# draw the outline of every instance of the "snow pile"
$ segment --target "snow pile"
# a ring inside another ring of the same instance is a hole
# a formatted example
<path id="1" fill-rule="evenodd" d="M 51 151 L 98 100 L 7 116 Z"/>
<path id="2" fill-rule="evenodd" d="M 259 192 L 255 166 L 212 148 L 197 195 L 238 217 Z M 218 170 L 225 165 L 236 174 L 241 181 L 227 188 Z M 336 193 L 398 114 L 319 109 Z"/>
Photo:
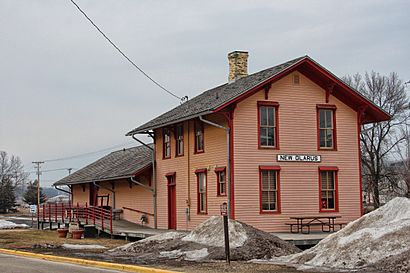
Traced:
<path id="1" fill-rule="evenodd" d="M 160 257 L 165 257 L 169 259 L 176 259 L 182 257 L 185 259 L 183 260 L 192 261 L 196 261 L 201 260 L 205 258 L 209 255 L 208 250 L 207 248 L 201 248 L 203 249 L 188 251 L 181 251 L 180 249 L 176 250 L 168 251 L 164 251 L 160 252 Z"/>
<path id="2" fill-rule="evenodd" d="M 29 226 L 25 224 L 17 224 L 10 221 L 4 220 L 0 220 L 0 230 L 3 229 L 7 229 L 24 228 L 28 228 Z"/>
<path id="3" fill-rule="evenodd" d="M 141 242 L 158 241 L 162 241 L 178 239 L 183 238 L 181 237 L 185 236 L 185 233 L 173 231 L 169 232 L 168 232 L 152 236 L 151 236 L 140 241 Z"/>
<path id="4" fill-rule="evenodd" d="M 195 261 L 206 260 L 225 260 L 223 218 L 220 216 L 212 216 L 188 234 L 181 232 L 170 232 L 154 236 L 116 248 L 109 252 L 113 255 L 130 255 L 139 259 L 160 261 L 162 259 L 171 259 Z M 229 220 L 229 232 L 231 252 L 231 260 L 238 260 L 267 259 L 274 257 L 300 252 L 295 246 L 282 240 L 277 237 L 235 220 Z"/>
<path id="5" fill-rule="evenodd" d="M 72 244 L 63 244 L 62 247 L 66 249 L 79 250 L 95 250 L 106 249 L 106 247 L 105 246 L 97 245 L 90 245 Z"/>
<path id="6" fill-rule="evenodd" d="M 301 265 L 299 269 L 310 267 L 336 268 L 343 269 L 356 269 L 371 266 L 379 263 L 379 266 L 386 264 L 389 259 L 393 259 L 396 256 L 405 255 L 410 258 L 410 199 L 404 198 L 395 198 L 384 206 L 352 222 L 338 232 L 329 236 L 314 247 L 301 253 L 272 260 L 297 265 Z M 410 266 L 407 271 L 410 272 Z"/>
<path id="7" fill-rule="evenodd" d="M 194 242 L 205 245 L 219 247 L 224 247 L 224 231 L 223 218 L 218 216 L 212 216 L 206 221 L 201 224 L 195 229 L 186 236 L 182 238 L 183 241 Z M 229 220 L 228 224 L 229 230 L 229 239 L 231 248 L 236 248 L 244 245 L 245 242 L 248 238 L 245 230 L 242 224 L 236 221 Z"/>

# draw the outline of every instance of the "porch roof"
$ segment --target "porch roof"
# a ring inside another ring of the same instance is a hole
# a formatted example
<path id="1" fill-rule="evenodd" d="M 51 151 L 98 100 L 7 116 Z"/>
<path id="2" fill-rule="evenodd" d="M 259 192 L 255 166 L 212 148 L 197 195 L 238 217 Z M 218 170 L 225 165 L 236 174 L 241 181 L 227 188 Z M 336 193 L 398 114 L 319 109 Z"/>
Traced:
<path id="1" fill-rule="evenodd" d="M 54 186 L 79 184 L 119 179 L 132 177 L 141 173 L 151 168 L 152 164 L 151 160 L 152 158 L 152 150 L 144 146 L 138 146 L 130 148 L 115 151 L 103 157 L 81 169 L 59 180 L 53 184 Z M 149 146 L 154 147 L 151 143 Z"/>

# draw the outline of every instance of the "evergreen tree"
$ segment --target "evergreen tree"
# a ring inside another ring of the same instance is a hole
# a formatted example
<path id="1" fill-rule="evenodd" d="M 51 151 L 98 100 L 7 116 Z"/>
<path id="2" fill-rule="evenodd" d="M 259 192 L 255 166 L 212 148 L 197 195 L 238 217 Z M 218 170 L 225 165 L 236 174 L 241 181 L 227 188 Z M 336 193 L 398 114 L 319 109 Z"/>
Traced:
<path id="1" fill-rule="evenodd" d="M 23 197 L 23 201 L 28 204 L 31 205 L 37 205 L 37 199 L 38 195 L 37 190 L 38 181 L 36 180 L 33 182 L 29 182 L 27 189 Z M 41 187 L 40 188 L 40 204 L 45 202 L 46 201 L 46 197 Z"/>
<path id="2" fill-rule="evenodd" d="M 4 175 L 0 181 L 0 212 L 8 212 L 10 209 L 16 205 L 16 197 L 15 197 L 13 181 L 9 178 L 5 176 Z"/>

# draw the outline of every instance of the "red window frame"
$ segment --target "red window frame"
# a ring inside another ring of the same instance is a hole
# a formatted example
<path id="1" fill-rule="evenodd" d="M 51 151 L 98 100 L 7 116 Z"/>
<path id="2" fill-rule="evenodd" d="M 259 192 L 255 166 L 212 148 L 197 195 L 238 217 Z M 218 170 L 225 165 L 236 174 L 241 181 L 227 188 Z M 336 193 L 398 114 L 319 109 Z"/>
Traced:
<path id="1" fill-rule="evenodd" d="M 319 212 L 325 212 L 323 213 L 332 212 L 339 212 L 339 204 L 338 179 L 338 171 L 339 171 L 338 167 L 332 166 L 322 166 L 318 168 L 319 184 Z M 334 208 L 330 209 L 323 208 L 322 201 L 322 172 L 333 172 L 334 176 Z"/>
<path id="2" fill-rule="evenodd" d="M 194 130 L 195 148 L 195 154 L 204 153 L 205 140 L 204 137 L 204 124 L 200 121 L 196 120 L 194 126 Z M 199 128 L 202 134 L 202 149 L 198 149 L 198 146 L 197 131 Z"/>
<path id="3" fill-rule="evenodd" d="M 167 128 L 163 128 L 162 131 L 162 137 L 163 149 L 162 153 L 163 155 L 163 159 L 167 159 L 171 158 L 171 130 L 170 130 Z M 168 142 L 165 142 L 165 136 L 168 132 L 169 140 Z M 169 150 L 169 154 L 166 153 L 167 149 Z M 167 143 L 170 146 L 168 147 L 167 148 Z"/>
<path id="4" fill-rule="evenodd" d="M 215 168 L 215 172 L 217 177 L 217 196 L 227 196 L 227 180 L 226 171 L 226 167 L 217 167 L 219 168 Z M 221 193 L 221 189 L 220 174 L 223 173 L 224 173 L 225 179 L 224 183 L 225 185 L 224 189 L 225 189 L 224 193 Z"/>
<path id="5" fill-rule="evenodd" d="M 335 105 L 322 104 L 318 104 L 316 108 L 317 108 L 317 148 L 318 150 L 322 150 L 337 151 L 337 137 L 336 116 L 336 109 L 337 109 Z M 320 130 L 321 132 L 320 123 L 320 110 L 331 110 L 332 112 L 332 137 L 333 147 L 321 147 L 320 142 Z"/>
<path id="6" fill-rule="evenodd" d="M 257 103 L 258 111 L 257 115 L 258 119 L 258 148 L 261 149 L 274 149 L 278 150 L 280 146 L 279 145 L 279 104 L 278 102 L 270 101 L 258 101 Z M 274 115 L 274 126 L 275 130 L 274 135 L 275 139 L 274 140 L 274 146 L 262 146 L 261 143 L 261 124 L 260 111 L 261 107 L 273 107 L 275 112 Z"/>
<path id="7" fill-rule="evenodd" d="M 195 173 L 197 177 L 197 214 L 208 214 L 208 184 L 207 173 L 207 169 L 199 169 L 195 171 Z M 201 201 L 200 197 L 201 193 L 200 192 L 199 181 L 201 173 L 202 174 L 204 174 L 205 178 L 205 209 L 203 210 L 201 210 Z"/>
<path id="8" fill-rule="evenodd" d="M 175 130 L 175 134 L 174 132 L 175 137 L 175 141 L 176 145 L 175 154 L 176 152 L 175 157 L 185 156 L 184 155 L 184 124 L 182 123 L 177 125 L 176 124 Z M 179 135 L 179 129 L 180 127 L 182 131 L 182 135 Z M 180 146 L 180 143 L 182 143 L 182 152 L 179 150 Z"/>
<path id="9" fill-rule="evenodd" d="M 281 200 L 280 195 L 281 197 L 280 188 L 280 173 L 281 167 L 279 166 L 259 166 L 259 181 L 260 207 L 260 214 L 280 214 L 281 212 Z M 276 198 L 277 202 L 277 206 L 276 210 L 263 210 L 262 197 L 262 171 L 275 171 L 276 175 L 276 190 L 277 194 Z"/>

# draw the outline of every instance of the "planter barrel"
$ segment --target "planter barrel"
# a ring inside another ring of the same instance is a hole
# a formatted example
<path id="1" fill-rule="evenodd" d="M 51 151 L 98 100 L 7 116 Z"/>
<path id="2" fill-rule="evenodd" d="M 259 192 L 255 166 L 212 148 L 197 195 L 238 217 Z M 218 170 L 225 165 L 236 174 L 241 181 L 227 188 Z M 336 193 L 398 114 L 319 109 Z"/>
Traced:
<path id="1" fill-rule="evenodd" d="M 72 234 L 73 239 L 81 239 L 82 236 L 84 232 L 84 230 L 74 230 L 73 229 Z"/>
<path id="2" fill-rule="evenodd" d="M 58 234 L 58 237 L 61 238 L 66 238 L 68 233 L 68 229 L 59 229 L 57 230 Z"/>

